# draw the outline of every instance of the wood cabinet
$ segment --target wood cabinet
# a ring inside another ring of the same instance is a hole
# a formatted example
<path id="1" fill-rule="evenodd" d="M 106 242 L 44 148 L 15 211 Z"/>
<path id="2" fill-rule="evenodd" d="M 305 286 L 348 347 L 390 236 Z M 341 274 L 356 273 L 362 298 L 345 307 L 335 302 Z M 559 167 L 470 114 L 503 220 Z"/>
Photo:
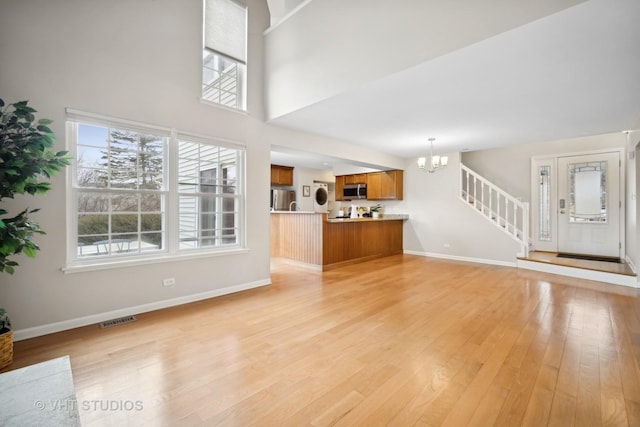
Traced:
<path id="1" fill-rule="evenodd" d="M 403 219 L 361 219 L 341 221 L 329 221 L 326 213 L 282 212 L 270 213 L 271 224 L 270 235 L 270 256 L 289 259 L 316 267 L 324 271 L 377 258 L 403 253 Z"/>
<path id="2" fill-rule="evenodd" d="M 341 176 L 336 176 L 335 179 L 335 200 L 338 201 L 343 201 L 343 190 L 345 182 L 345 176 L 343 175 Z"/>
<path id="3" fill-rule="evenodd" d="M 361 173 L 363 174 L 357 174 L 345 175 L 344 178 L 344 184 L 363 184 L 367 182 L 367 174 Z"/>
<path id="4" fill-rule="evenodd" d="M 392 170 L 390 171 L 385 171 L 369 173 L 367 175 L 367 200 L 403 200 L 403 171 L 399 170 Z"/>
<path id="5" fill-rule="evenodd" d="M 278 186 L 293 186 L 293 167 L 276 165 L 271 164 L 271 185 Z"/>
<path id="6" fill-rule="evenodd" d="M 344 175 L 336 176 L 335 193 L 335 201 L 344 201 L 343 194 L 343 190 L 345 185 L 350 184 L 363 184 L 367 182 L 367 174 L 354 174 L 350 175 Z"/>
<path id="7" fill-rule="evenodd" d="M 367 200 L 403 200 L 403 170 L 392 170 L 387 171 L 374 172 L 363 174 L 357 174 L 336 176 L 336 183 L 335 187 L 336 197 L 336 201 L 343 201 L 343 188 L 345 184 L 367 183 Z"/>
<path id="8" fill-rule="evenodd" d="M 328 222 L 324 220 L 322 226 L 322 270 L 325 271 L 369 260 L 403 253 L 403 220 L 372 220 L 340 222 Z"/>

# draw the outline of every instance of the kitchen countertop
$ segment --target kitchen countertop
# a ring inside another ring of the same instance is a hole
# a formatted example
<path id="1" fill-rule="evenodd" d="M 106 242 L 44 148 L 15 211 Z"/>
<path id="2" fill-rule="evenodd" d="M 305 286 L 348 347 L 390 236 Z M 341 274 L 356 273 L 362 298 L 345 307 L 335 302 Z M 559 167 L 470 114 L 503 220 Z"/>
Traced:
<path id="1" fill-rule="evenodd" d="M 303 211 L 296 210 L 294 211 L 281 210 L 273 211 L 273 210 L 269 213 L 276 214 L 325 214 L 328 212 Z"/>
<path id="2" fill-rule="evenodd" d="M 404 220 L 408 220 L 409 215 L 405 214 L 382 214 L 377 218 L 368 217 L 352 218 L 328 218 L 327 222 L 335 223 L 340 222 L 360 222 L 375 221 Z"/>
<path id="3" fill-rule="evenodd" d="M 381 214 L 378 218 L 367 217 L 349 218 L 327 218 L 327 222 L 333 223 L 346 222 L 365 222 L 370 221 L 409 220 L 409 214 Z M 327 215 L 327 212 L 303 211 L 271 211 L 271 214 L 312 214 Z"/>

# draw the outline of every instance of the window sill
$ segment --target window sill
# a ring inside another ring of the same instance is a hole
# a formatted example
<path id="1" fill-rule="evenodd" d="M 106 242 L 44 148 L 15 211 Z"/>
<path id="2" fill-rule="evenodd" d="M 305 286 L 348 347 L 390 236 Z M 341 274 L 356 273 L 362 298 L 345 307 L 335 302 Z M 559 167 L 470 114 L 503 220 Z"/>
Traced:
<path id="1" fill-rule="evenodd" d="M 196 252 L 177 255 L 158 254 L 157 256 L 132 259 L 112 259 L 89 263 L 85 262 L 79 262 L 73 263 L 61 268 L 61 271 L 66 274 L 112 269 L 131 267 L 154 264 L 178 261 L 234 255 L 249 253 L 249 249 L 242 248 L 212 252 Z"/>
<path id="2" fill-rule="evenodd" d="M 201 98 L 200 97 L 200 102 L 203 104 L 214 107 L 220 108 L 220 109 L 228 111 L 237 113 L 243 115 L 249 115 L 249 112 L 245 109 L 231 107 Z"/>

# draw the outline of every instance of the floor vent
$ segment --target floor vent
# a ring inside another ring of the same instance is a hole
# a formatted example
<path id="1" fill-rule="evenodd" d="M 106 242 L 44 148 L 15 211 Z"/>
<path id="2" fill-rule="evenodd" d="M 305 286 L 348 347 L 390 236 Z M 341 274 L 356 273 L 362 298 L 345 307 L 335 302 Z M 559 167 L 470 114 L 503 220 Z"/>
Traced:
<path id="1" fill-rule="evenodd" d="M 102 322 L 100 323 L 100 327 L 105 328 L 119 325 L 136 321 L 137 319 L 135 315 L 130 315 L 132 316 L 127 316 Z"/>

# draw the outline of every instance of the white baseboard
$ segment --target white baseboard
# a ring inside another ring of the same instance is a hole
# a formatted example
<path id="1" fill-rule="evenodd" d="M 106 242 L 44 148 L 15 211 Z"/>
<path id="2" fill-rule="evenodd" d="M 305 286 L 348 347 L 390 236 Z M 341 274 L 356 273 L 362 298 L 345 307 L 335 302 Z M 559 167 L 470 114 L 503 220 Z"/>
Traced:
<path id="1" fill-rule="evenodd" d="M 271 284 L 270 278 L 259 281 L 217 289 L 206 292 L 184 296 L 176 298 L 129 307 L 63 321 L 19 330 L 14 330 L 14 341 L 18 341 L 84 326 L 94 324 L 113 319 L 180 305 L 216 297 L 242 291 L 269 285 Z"/>
<path id="2" fill-rule="evenodd" d="M 477 258 L 466 257 L 444 254 L 433 253 L 416 251 L 404 250 L 404 253 L 413 255 L 436 258 L 454 260 L 458 261 L 478 263 L 485 264 L 502 266 L 513 267 L 517 266 L 516 262 L 510 262 Z"/>
<path id="3" fill-rule="evenodd" d="M 631 269 L 634 273 L 635 274 L 637 274 L 637 271 L 635 266 L 631 259 L 630 260 L 629 256 L 626 256 L 625 259 L 625 261 L 627 264 Z"/>

